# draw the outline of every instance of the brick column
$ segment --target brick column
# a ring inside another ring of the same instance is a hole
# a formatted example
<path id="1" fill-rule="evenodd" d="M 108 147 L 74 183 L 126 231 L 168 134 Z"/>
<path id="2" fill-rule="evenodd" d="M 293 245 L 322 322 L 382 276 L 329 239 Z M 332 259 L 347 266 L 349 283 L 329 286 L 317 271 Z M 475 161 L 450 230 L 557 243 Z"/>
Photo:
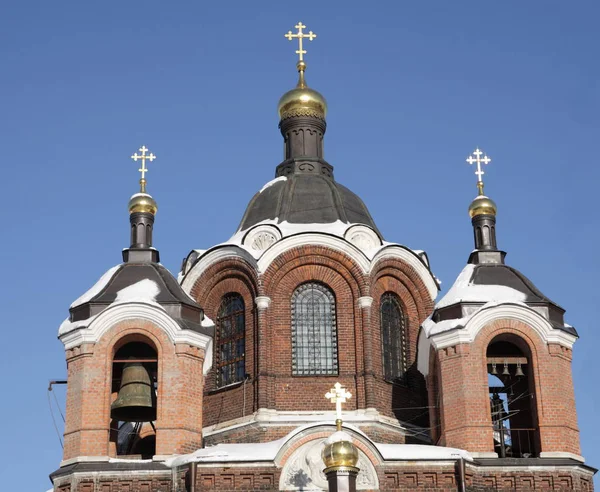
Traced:
<path id="1" fill-rule="evenodd" d="M 108 391 L 105 370 L 106 366 L 105 361 L 94 352 L 95 344 L 84 344 L 66 351 L 68 377 L 66 407 L 63 460 L 67 460 L 81 456 L 108 456 L 109 423 L 106 417 L 108 409 Z"/>
<path id="2" fill-rule="evenodd" d="M 257 375 L 258 396 L 257 409 L 269 408 L 270 399 L 269 398 L 269 373 L 268 360 L 267 321 L 267 310 L 270 306 L 271 302 L 270 298 L 266 296 L 257 296 L 255 300 L 258 311 L 258 324 L 257 328 L 258 334 L 257 363 L 258 374 Z"/>
<path id="3" fill-rule="evenodd" d="M 371 316 L 371 307 L 373 302 L 373 298 L 369 296 L 363 296 L 358 299 L 358 305 L 361 310 L 362 322 L 362 336 L 364 351 L 364 371 L 365 377 L 364 382 L 365 400 L 364 404 L 365 408 L 376 408 L 376 402 L 374 384 L 373 354 Z M 357 406 L 359 409 L 363 402 L 357 401 Z"/>

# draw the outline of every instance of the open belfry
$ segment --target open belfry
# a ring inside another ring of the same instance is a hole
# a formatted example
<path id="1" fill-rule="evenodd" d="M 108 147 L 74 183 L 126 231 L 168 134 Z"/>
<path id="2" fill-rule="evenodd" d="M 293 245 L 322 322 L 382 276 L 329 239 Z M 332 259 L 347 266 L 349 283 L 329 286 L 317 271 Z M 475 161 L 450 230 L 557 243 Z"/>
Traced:
<path id="1" fill-rule="evenodd" d="M 296 46 L 298 84 L 279 99 L 279 127 L 284 143 L 284 159 L 275 165 L 275 175 L 252 197 L 231 239 L 206 250 L 191 249 L 176 278 L 161 264 L 153 238 L 158 205 L 147 189 L 159 196 L 161 188 L 151 180 L 154 154 L 143 145 L 131 158 L 140 165 L 140 190 L 129 199 L 130 245 L 122 252 L 123 262 L 109 269 L 90 290 L 72 304 L 58 334 L 66 350 L 67 394 L 63 460 L 50 476 L 55 492 L 311 491 L 490 490 L 592 490 L 595 469 L 585 464 L 581 455 L 571 368 L 572 349 L 578 334 L 564 319 L 565 310 L 542 294 L 528 278 L 507 264 L 496 233 L 497 205 L 484 192 L 484 167 L 492 161 L 479 147 L 466 159 L 476 173 L 478 194 L 468 207 L 474 235 L 474 248 L 453 286 L 437 301 L 439 286 L 426 254 L 383 238 L 363 201 L 334 178 L 334 166 L 325 160 L 326 99 L 306 84 L 306 44 L 317 37 L 300 22 L 284 36 Z"/>

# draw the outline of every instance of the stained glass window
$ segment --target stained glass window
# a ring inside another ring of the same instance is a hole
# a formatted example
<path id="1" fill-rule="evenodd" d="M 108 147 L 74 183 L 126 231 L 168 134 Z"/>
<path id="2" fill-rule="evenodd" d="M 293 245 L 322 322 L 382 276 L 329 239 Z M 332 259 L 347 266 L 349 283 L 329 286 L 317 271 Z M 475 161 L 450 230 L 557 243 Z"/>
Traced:
<path id="1" fill-rule="evenodd" d="M 338 374 L 337 338 L 335 300 L 332 291 L 322 284 L 310 282 L 302 285 L 296 289 L 292 297 L 291 305 L 292 351 L 292 371 L 294 375 L 331 375 Z"/>
<path id="2" fill-rule="evenodd" d="M 217 336 L 216 351 L 217 387 L 225 386 L 243 380 L 245 376 L 245 308 L 243 298 L 238 294 L 227 294 L 223 299 L 220 306 L 217 319 Z"/>
<path id="3" fill-rule="evenodd" d="M 403 377 L 406 370 L 406 328 L 405 318 L 397 295 L 391 292 L 387 292 L 382 296 L 380 306 L 380 317 L 382 344 L 383 362 L 383 370 L 385 379 L 390 380 L 396 380 Z"/>

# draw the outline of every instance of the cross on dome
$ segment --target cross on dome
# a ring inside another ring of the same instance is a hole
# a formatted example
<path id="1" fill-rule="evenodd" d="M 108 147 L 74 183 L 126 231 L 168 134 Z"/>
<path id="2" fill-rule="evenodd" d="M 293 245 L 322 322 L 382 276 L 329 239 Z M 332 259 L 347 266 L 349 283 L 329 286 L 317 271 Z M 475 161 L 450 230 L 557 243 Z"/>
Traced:
<path id="1" fill-rule="evenodd" d="M 475 172 L 478 178 L 477 186 L 478 186 L 479 195 L 484 195 L 483 191 L 484 185 L 482 177 L 485 173 L 482 169 L 481 164 L 488 164 L 492 161 L 485 153 L 478 148 L 466 159 L 466 163 L 473 164 L 477 164 L 477 169 Z M 483 154 L 483 158 L 481 157 Z"/>
<path id="2" fill-rule="evenodd" d="M 336 404 L 336 419 L 341 421 L 342 417 L 342 403 L 346 403 L 347 399 L 351 398 L 351 393 L 347 391 L 338 381 L 334 386 L 329 392 L 325 394 L 325 398 L 329 399 L 331 402 Z"/>
<path id="3" fill-rule="evenodd" d="M 295 51 L 299 56 L 299 61 L 302 62 L 303 60 L 303 55 L 306 54 L 306 50 L 303 49 L 303 39 L 307 39 L 311 42 L 317 35 L 311 31 L 304 33 L 303 29 L 307 27 L 300 22 L 294 27 L 298 29 L 297 34 L 293 34 L 291 30 L 284 35 L 288 40 L 292 41 L 293 38 L 297 38 L 298 40 L 299 49 Z"/>
<path id="4" fill-rule="evenodd" d="M 138 149 L 141 153 L 139 156 L 136 151 L 131 157 L 136 163 L 140 158 L 142 162 L 141 168 L 137 170 L 141 173 L 140 186 L 140 193 L 146 193 L 146 183 L 145 174 L 149 171 L 146 167 L 146 160 L 152 161 L 157 157 L 152 153 L 146 156 L 146 152 L 150 149 L 147 149 L 144 145 Z"/>

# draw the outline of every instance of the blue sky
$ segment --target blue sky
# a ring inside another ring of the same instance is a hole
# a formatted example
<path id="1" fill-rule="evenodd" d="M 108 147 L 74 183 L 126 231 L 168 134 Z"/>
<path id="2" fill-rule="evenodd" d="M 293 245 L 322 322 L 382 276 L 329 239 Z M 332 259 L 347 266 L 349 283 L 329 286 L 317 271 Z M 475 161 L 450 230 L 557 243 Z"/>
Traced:
<path id="1" fill-rule="evenodd" d="M 176 273 L 183 257 L 193 248 L 207 248 L 233 235 L 249 199 L 273 175 L 282 151 L 276 112 L 277 99 L 296 82 L 294 46 L 282 36 L 300 20 L 319 35 L 307 48 L 307 83 L 327 96 L 329 108 L 325 153 L 339 181 L 363 197 L 385 239 L 428 251 L 432 268 L 447 290 L 464 265 L 473 246 L 467 207 L 476 192 L 475 175 L 464 159 L 479 145 L 493 160 L 486 170 L 486 191 L 498 203 L 498 244 L 508 252 L 507 262 L 529 276 L 544 293 L 568 310 L 566 320 L 577 328 L 582 339 L 576 344 L 573 368 L 584 455 L 592 466 L 600 465 L 596 411 L 600 404 L 597 387 L 600 364 L 597 352 L 599 245 L 597 190 L 600 177 L 597 146 L 600 122 L 599 4 L 592 1 L 318 2 L 167 2 L 131 0 L 127 2 L 14 2 L 4 5 L 0 16 L 1 104 L 0 124 L 2 171 L 1 189 L 3 277 L 0 299 L 4 340 L 0 365 L 4 377 L 3 432 L 0 467 L 6 489 L 28 477 L 31 491 L 49 488 L 48 474 L 58 466 L 62 452 L 47 408 L 47 380 L 65 377 L 64 351 L 55 334 L 72 301 L 90 287 L 104 271 L 120 261 L 121 248 L 128 246 L 127 200 L 137 189 L 137 166 L 128 157 L 143 143 L 159 157 L 149 167 L 149 190 L 160 203 L 154 238 L 164 264 Z M 64 409 L 64 389 L 57 389 L 59 401 Z"/>

